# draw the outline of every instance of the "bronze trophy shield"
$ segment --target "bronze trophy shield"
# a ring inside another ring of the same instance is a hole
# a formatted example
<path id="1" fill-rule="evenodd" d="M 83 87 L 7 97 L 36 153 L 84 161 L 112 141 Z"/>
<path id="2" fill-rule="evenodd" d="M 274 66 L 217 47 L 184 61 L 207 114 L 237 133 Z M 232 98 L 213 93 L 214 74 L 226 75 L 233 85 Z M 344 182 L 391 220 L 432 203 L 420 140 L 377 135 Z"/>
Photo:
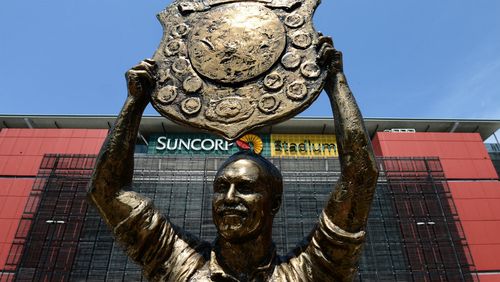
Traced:
<path id="1" fill-rule="evenodd" d="M 319 35 L 314 29 L 311 19 L 320 0 L 200 0 L 196 1 L 179 0 L 174 2 L 157 16 L 165 29 L 162 40 L 153 58 L 157 62 L 158 68 L 157 84 L 152 96 L 152 104 L 160 114 L 174 121 L 220 134 L 227 139 L 234 140 L 250 130 L 290 118 L 307 108 L 319 95 L 323 88 L 328 70 L 317 62 L 317 47 Z"/>

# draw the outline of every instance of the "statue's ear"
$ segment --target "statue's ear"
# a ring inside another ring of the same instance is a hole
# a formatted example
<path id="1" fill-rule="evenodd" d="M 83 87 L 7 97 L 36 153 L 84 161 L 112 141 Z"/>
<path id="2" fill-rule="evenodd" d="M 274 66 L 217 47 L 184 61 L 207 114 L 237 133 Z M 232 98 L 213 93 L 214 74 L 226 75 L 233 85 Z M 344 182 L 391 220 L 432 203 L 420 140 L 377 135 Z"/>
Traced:
<path id="1" fill-rule="evenodd" d="M 282 199 L 281 195 L 277 196 L 275 196 L 272 205 L 272 214 L 275 215 L 277 214 L 279 210 L 281 205 Z"/>

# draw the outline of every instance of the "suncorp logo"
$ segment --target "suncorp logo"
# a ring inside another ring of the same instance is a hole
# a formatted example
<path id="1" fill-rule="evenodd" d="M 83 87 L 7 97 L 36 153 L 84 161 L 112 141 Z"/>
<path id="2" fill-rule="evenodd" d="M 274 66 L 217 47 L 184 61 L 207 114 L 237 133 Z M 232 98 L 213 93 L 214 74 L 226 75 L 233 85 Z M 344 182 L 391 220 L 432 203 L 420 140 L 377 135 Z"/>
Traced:
<path id="1" fill-rule="evenodd" d="M 204 139 L 197 138 L 193 139 L 189 138 L 169 138 L 165 136 L 160 136 L 162 137 L 158 137 L 157 142 L 156 151 L 174 151 L 178 150 L 195 151 L 219 151 L 226 152 L 230 150 L 233 144 L 223 139 L 212 139 L 208 138 Z"/>

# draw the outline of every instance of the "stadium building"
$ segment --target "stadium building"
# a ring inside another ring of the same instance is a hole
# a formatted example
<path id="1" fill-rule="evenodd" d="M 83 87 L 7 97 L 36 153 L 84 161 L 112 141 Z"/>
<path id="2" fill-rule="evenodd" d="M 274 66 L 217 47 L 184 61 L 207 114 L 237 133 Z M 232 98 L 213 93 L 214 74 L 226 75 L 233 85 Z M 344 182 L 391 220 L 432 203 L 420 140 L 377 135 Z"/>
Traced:
<path id="1" fill-rule="evenodd" d="M 498 173 L 500 166 L 500 147 L 498 143 L 485 146 L 484 141 L 500 128 L 500 121 L 473 120 L 373 119 L 365 119 L 381 172 L 368 226 L 368 236 L 359 268 L 358 281 L 500 281 L 500 183 Z M 144 281 L 139 267 L 128 259 L 94 209 L 86 202 L 86 188 L 98 152 L 115 118 L 111 116 L 30 116 L 8 115 L 0 118 L 0 281 Z M 274 239 L 281 254 L 287 253 L 313 228 L 325 201 L 340 173 L 333 120 L 318 118 L 297 118 L 258 130 L 231 144 L 221 138 L 176 125 L 161 117 L 145 117 L 142 122 L 136 148 L 134 179 L 134 190 L 152 198 L 157 206 L 177 225 L 206 240 L 213 240 L 216 233 L 211 214 L 211 186 L 216 170 L 225 158 L 241 149 L 253 149 L 271 160 L 283 173 L 285 185 L 283 204 L 274 224 Z"/>

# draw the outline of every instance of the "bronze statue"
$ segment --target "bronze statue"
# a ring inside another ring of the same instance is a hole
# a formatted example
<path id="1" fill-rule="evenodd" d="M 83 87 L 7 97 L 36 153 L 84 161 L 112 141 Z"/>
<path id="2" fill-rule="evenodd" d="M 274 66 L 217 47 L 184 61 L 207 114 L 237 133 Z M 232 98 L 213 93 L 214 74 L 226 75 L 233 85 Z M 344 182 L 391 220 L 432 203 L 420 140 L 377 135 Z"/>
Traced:
<path id="1" fill-rule="evenodd" d="M 166 87 L 175 97 L 168 103 L 177 103 L 172 107 L 190 107 L 189 101 L 177 100 L 178 90 L 173 84 L 162 84 L 164 68 L 157 66 L 163 64 L 147 59 L 127 72 L 128 96 L 112 130 L 109 134 L 99 155 L 89 188 L 89 197 L 126 250 L 129 256 L 143 267 L 145 278 L 155 281 L 352 281 L 365 236 L 364 230 L 376 185 L 378 172 L 370 141 L 365 130 L 361 114 L 343 73 L 342 54 L 334 49 L 330 38 L 315 34 L 314 39 L 314 64 L 325 71 L 325 87 L 333 108 L 342 174 L 331 194 L 317 225 L 303 244 L 286 257 L 277 257 L 272 240 L 272 221 L 280 206 L 283 188 L 281 172 L 262 156 L 244 152 L 232 156 L 221 166 L 214 180 L 213 217 L 218 233 L 216 241 L 212 244 L 200 240 L 175 226 L 155 208 L 150 200 L 130 190 L 132 182 L 135 143 L 142 114 L 149 102 L 154 102 Z M 208 3 L 245 2 L 225 0 L 201 1 L 180 1 L 179 11 L 204 10 Z M 246 2 L 258 2 L 267 5 L 277 5 L 294 4 L 289 9 L 297 8 L 293 0 L 258 0 Z M 212 80 L 237 79 L 218 72 L 215 68 L 206 73 Z M 229 134 L 233 136 L 267 122 L 255 118 L 254 122 Z M 321 81 L 312 84 L 323 86 Z M 302 1 L 309 4 L 318 1 Z M 224 109 L 231 112 L 232 106 Z"/>

